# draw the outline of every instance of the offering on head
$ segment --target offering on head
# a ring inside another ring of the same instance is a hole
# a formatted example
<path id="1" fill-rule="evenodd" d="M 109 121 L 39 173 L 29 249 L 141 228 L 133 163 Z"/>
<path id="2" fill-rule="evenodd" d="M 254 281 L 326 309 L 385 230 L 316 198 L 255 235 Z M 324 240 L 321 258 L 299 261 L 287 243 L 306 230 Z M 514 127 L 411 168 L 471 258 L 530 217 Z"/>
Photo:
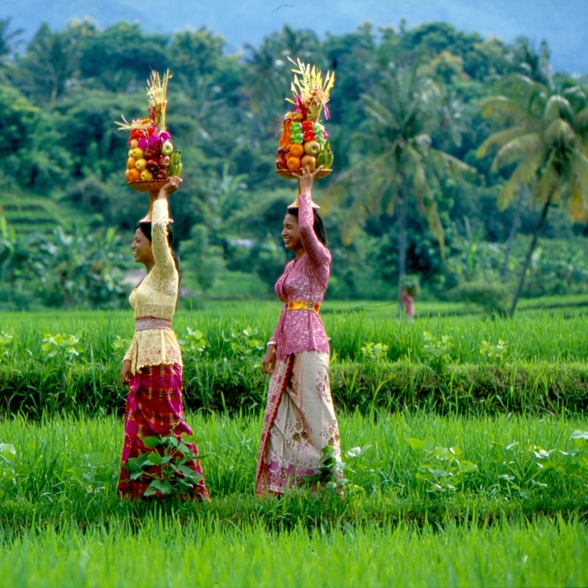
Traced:
<path id="1" fill-rule="evenodd" d="M 130 131 L 127 167 L 125 174 L 127 182 L 133 189 L 144 192 L 151 192 L 166 182 L 169 177 L 180 176 L 182 171 L 181 152 L 175 148 L 172 142 L 170 132 L 166 128 L 167 89 L 169 80 L 171 76 L 168 69 L 162 78 L 158 72 L 152 72 L 147 85 L 148 107 L 148 114 L 146 118 L 134 120 L 130 123 L 122 116 L 124 122 L 116 122 L 120 130 L 126 130 Z"/>
<path id="2" fill-rule="evenodd" d="M 291 70 L 295 75 L 291 88 L 295 99 L 287 99 L 294 107 L 286 114 L 282 123 L 282 132 L 277 153 L 276 170 L 279 175 L 288 178 L 296 178 L 295 174 L 307 166 L 311 172 L 321 165 L 323 167 L 316 177 L 324 177 L 331 172 L 333 157 L 326 129 L 320 122 L 321 112 L 325 112 L 325 118 L 329 119 L 328 103 L 330 90 L 334 87 L 335 76 L 333 72 L 329 72 L 324 79 L 321 72 L 314 66 L 289 59 L 298 67 Z"/>

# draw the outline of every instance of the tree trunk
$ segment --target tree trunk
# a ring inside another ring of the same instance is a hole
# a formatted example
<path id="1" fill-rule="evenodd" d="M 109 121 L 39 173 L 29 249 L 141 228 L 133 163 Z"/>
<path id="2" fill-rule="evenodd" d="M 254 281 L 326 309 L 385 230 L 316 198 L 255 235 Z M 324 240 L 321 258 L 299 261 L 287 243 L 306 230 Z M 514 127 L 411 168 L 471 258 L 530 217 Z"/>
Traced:
<path id="1" fill-rule="evenodd" d="M 551 201 L 551 197 L 549 197 L 543 208 L 540 219 L 534 232 L 530 246 L 526 256 L 519 280 L 518 286 L 514 296 L 512 302 L 509 312 L 510 318 L 514 315 L 520 294 L 522 290 L 526 276 L 526 272 L 529 266 L 532 255 L 537 243 L 540 234 L 543 228 Z"/>
<path id="2" fill-rule="evenodd" d="M 512 247 L 516 233 L 518 227 L 524 194 L 524 190 L 520 189 L 516 208 L 515 213 L 510 231 L 509 237 L 507 243 L 504 262 L 502 273 L 502 283 L 505 283 L 506 281 L 508 270 L 508 264 L 511 252 Z"/>
<path id="3" fill-rule="evenodd" d="M 403 183 L 402 196 L 402 200 L 400 209 L 399 224 L 398 251 L 398 298 L 400 306 L 400 312 L 403 313 L 405 309 L 401 299 L 402 283 L 406 270 L 406 226 L 407 206 L 408 192 L 405 179 Z"/>

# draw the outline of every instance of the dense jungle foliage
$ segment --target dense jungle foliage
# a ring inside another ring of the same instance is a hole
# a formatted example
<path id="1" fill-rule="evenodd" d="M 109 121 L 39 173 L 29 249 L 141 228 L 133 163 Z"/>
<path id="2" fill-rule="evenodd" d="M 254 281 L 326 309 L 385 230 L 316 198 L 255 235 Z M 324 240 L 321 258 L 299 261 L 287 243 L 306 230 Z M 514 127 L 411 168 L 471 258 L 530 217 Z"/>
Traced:
<path id="1" fill-rule="evenodd" d="M 150 71 L 171 69 L 168 124 L 184 157 L 184 185 L 172 202 L 176 247 L 182 256 L 186 292 L 197 297 L 266 298 L 287 257 L 279 235 L 284 208 L 293 198 L 295 186 L 274 174 L 277 135 L 292 77 L 288 56 L 337 72 L 327 125 L 335 155 L 334 174 L 316 185 L 334 257 L 329 297 L 396 299 L 399 277 L 418 276 L 424 296 L 457 298 L 505 308 L 523 271 L 523 296 L 584 292 L 588 276 L 585 218 L 580 178 L 587 178 L 588 93 L 584 78 L 551 71 L 547 44 L 534 47 L 524 38 L 512 44 L 463 32 L 446 23 L 374 30 L 368 23 L 347 34 L 319 37 L 311 31 L 284 28 L 238 54 L 227 53 L 224 38 L 205 28 L 166 35 L 142 32 L 140 25 L 120 21 L 102 31 L 89 21 L 73 22 L 58 32 L 43 24 L 28 44 L 20 44 L 21 33 L 6 19 L 0 21 L 0 252 L 0 308 L 33 308 L 39 306 L 118 306 L 124 303 L 128 286 L 121 278 L 133 267 L 129 254 L 130 232 L 147 207 L 146 195 L 132 192 L 123 180 L 128 139 L 113 122 L 146 114 L 145 84 Z"/>

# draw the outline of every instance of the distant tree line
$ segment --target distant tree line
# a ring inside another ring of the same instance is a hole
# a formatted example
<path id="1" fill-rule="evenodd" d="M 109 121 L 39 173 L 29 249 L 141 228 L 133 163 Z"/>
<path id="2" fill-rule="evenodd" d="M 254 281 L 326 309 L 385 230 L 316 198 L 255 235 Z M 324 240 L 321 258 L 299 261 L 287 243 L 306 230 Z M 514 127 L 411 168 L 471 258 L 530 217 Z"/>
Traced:
<path id="1" fill-rule="evenodd" d="M 588 261 L 585 245 L 588 119 L 586 78 L 551 71 L 547 44 L 534 47 L 523 37 L 510 44 L 459 31 L 449 24 L 436 22 L 413 27 L 375 29 L 366 23 L 351 33 L 320 38 L 312 31 L 286 27 L 239 54 L 228 54 L 224 38 L 205 28 L 167 35 L 143 33 L 140 25 L 120 22 L 102 30 L 89 21 L 74 21 L 58 32 L 43 23 L 26 46 L 19 44 L 22 32 L 13 29 L 9 18 L 0 20 L 0 176 L 4 192 L 24 203 L 28 197 L 57 204 L 65 234 L 39 220 L 41 232 L 58 247 L 66 234 L 99 233 L 109 227 L 128 233 L 146 208 L 145 196 L 133 193 L 123 181 L 128 137 L 117 131 L 114 120 L 145 116 L 145 86 L 150 70 L 171 70 L 168 124 L 183 154 L 185 183 L 172 204 L 176 241 L 183 258 L 188 286 L 204 295 L 223 294 L 218 284 L 233 271 L 252 278 L 250 295 L 266 296 L 287 257 L 278 236 L 285 205 L 291 201 L 294 187 L 274 174 L 277 134 L 292 76 L 288 56 L 315 64 L 324 71 L 335 70 L 337 78 L 330 105 L 331 119 L 326 123 L 335 157 L 335 172 L 317 186 L 334 256 L 331 297 L 395 298 L 398 285 L 408 275 L 420 278 L 424 293 L 439 296 L 485 282 L 512 294 L 511 313 L 519 296 L 580 291 L 587 285 Z M 19 235 L 17 205 L 4 202 L 5 216 L 17 232 L 5 229 L 0 262 L 22 276 L 13 248 L 31 235 Z M 106 287 L 102 303 L 79 293 L 79 304 L 112 304 L 121 297 L 118 289 Z M 56 284 L 57 296 L 43 298 L 42 303 L 60 305 L 77 299 Z M 124 259 L 122 241 L 116 257 L 116 272 Z M 546 289 L 537 276 L 557 276 Z M 558 264 L 573 257 L 574 264 Z"/>

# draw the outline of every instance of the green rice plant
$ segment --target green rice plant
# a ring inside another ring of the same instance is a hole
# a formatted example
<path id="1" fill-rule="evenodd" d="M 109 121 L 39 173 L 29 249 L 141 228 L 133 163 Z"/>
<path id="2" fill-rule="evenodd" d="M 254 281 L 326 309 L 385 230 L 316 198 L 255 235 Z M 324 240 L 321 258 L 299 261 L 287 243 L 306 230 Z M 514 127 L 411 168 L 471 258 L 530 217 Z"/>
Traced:
<path id="1" fill-rule="evenodd" d="M 341 525 L 309 531 L 302 525 L 276 533 L 257 521 L 237 526 L 217 521 L 183 520 L 177 516 L 152 513 L 133 526 L 124 520 L 85 529 L 66 519 L 60 527 L 30 528 L 20 538 L 0 540 L 0 573 L 6 586 L 83 587 L 97 586 L 124 587 L 138 580 L 146 588 L 220 585 L 240 587 L 359 586 L 584 586 L 588 584 L 588 573 L 585 562 L 588 551 L 588 535 L 584 524 L 576 518 L 566 521 L 559 517 L 528 522 L 519 520 L 505 521 L 489 526 L 472 524 L 460 525 L 449 523 L 442 530 L 426 521 L 420 526 L 408 523 L 349 527 Z"/>
<path id="2" fill-rule="evenodd" d="M 485 520 L 530 514 L 536 511 L 567 516 L 585 512 L 588 472 L 585 439 L 588 423 L 585 417 L 576 419 L 503 416 L 487 419 L 408 413 L 393 415 L 377 411 L 374 416 L 340 415 L 340 430 L 345 467 L 344 501 L 294 493 L 280 501 L 254 499 L 255 468 L 262 422 L 260 416 L 187 415 L 200 452 L 205 481 L 211 496 L 210 505 L 196 504 L 187 501 L 169 507 L 185 520 L 228 520 L 239 526 L 256 520 L 276 529 L 307 525 L 309 529 L 337 523 L 383 525 L 387 522 L 431 520 L 444 525 L 450 520 L 466 521 L 473 510 Z M 17 530 L 39 521 L 46 525 L 69 519 L 85 526 L 120 519 L 138 520 L 152 512 L 151 507 L 118 500 L 116 489 L 124 434 L 122 419 L 111 416 L 95 418 L 54 418 L 31 422 L 21 417 L 0 421 L 0 441 L 14 447 L 6 456 L 9 462 L 0 479 L 0 528 Z M 411 440 L 422 440 L 424 450 L 411 447 Z"/>
<path id="3" fill-rule="evenodd" d="M 588 353 L 588 339 L 584 336 L 583 319 L 564 319 L 547 316 L 527 319 L 483 321 L 471 318 L 425 318 L 409 323 L 356 312 L 346 314 L 339 311 L 324 315 L 333 353 L 331 376 L 334 395 L 340 409 L 370 411 L 377 409 L 401 410 L 406 407 L 445 413 L 492 414 L 502 411 L 528 411 L 536 415 L 586 410 L 588 374 L 583 360 Z M 110 312 L 30 313 L 0 314 L 0 327 L 13 338 L 0 346 L 0 406 L 9 413 L 23 412 L 39 417 L 43 412 L 82 411 L 92 414 L 108 411 L 122 412 L 126 390 L 119 383 L 120 363 L 134 330 L 131 312 Z M 260 370 L 265 341 L 270 335 L 276 316 L 271 313 L 272 304 L 220 305 L 209 311 L 179 312 L 174 326 L 184 344 L 184 376 L 186 405 L 206 411 L 260 410 L 268 382 Z M 43 333 L 61 333 L 63 348 L 44 340 Z M 66 349 L 75 349 L 79 355 L 64 356 Z M 70 334 L 80 339 L 72 345 L 67 342 Z"/>

